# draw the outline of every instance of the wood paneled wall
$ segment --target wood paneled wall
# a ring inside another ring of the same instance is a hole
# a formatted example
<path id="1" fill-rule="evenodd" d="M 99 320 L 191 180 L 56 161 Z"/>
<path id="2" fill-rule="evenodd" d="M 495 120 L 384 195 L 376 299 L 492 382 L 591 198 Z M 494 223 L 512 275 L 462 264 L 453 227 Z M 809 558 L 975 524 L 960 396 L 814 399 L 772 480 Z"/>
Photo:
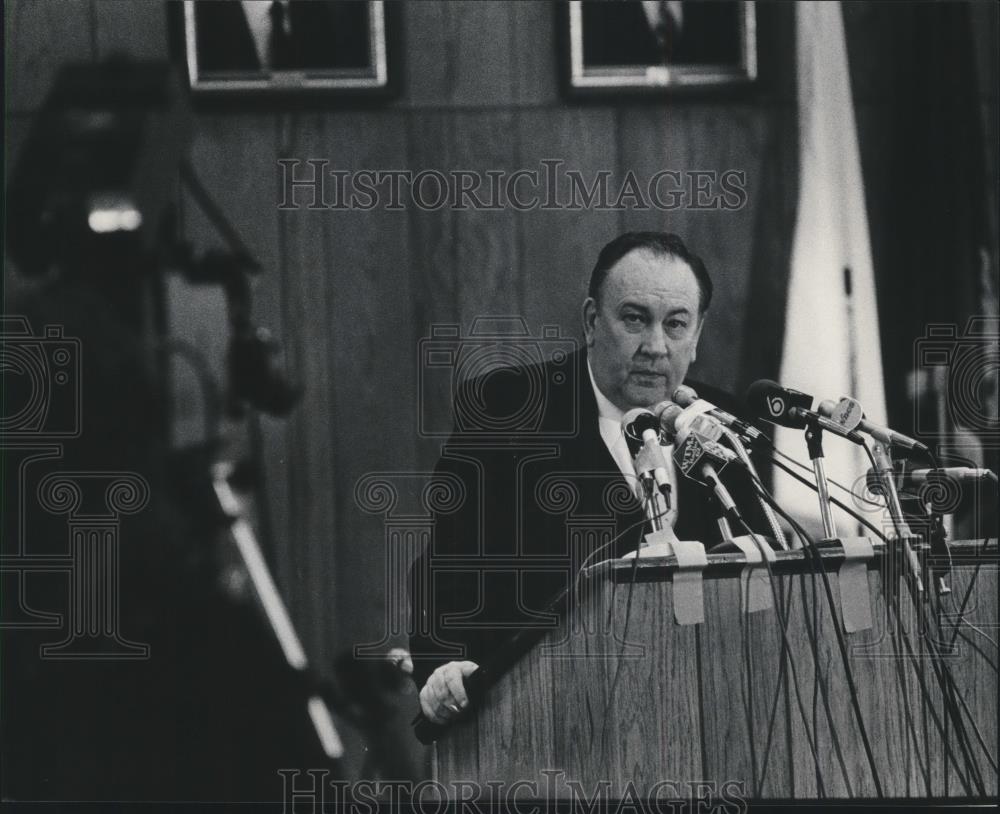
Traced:
<path id="1" fill-rule="evenodd" d="M 197 173 L 265 267 L 255 292 L 257 319 L 282 339 L 286 364 L 307 386 L 303 402 L 288 420 L 261 418 L 258 425 L 266 483 L 267 541 L 282 585 L 311 655 L 323 666 L 346 647 L 380 640 L 386 627 L 387 579 L 400 589 L 387 567 L 383 538 L 386 517 L 361 511 L 354 486 L 368 471 L 426 471 L 433 465 L 439 441 L 417 438 L 418 342 L 435 322 L 468 324 L 479 314 L 523 314 L 534 332 L 549 324 L 579 338 L 579 309 L 590 268 L 602 244 L 625 229 L 662 228 L 681 233 L 705 258 L 718 290 L 697 362 L 698 377 L 738 391 L 755 378 L 776 373 L 797 181 L 793 5 L 758 4 L 762 81 L 755 91 L 706 99 L 568 101 L 558 92 L 554 7 L 549 3 L 442 2 L 400 3 L 402 89 L 398 98 L 373 106 L 330 105 L 297 112 L 198 112 L 191 155 Z M 620 180 L 629 169 L 645 179 L 658 170 L 743 170 L 747 178 L 748 204 L 738 211 L 415 211 L 280 211 L 278 158 L 324 158 L 340 169 L 537 170 L 542 159 L 557 158 L 588 176 L 605 169 Z M 12 0 L 7 5 L 8 144 L 13 156 L 60 62 L 98 60 L 120 51 L 140 59 L 167 56 L 166 11 L 160 0 Z M 884 87 L 894 55 L 892 44 L 909 5 L 858 3 L 845 14 L 857 88 Z M 876 170 L 885 150 L 884 93 L 858 102 L 866 171 Z M 187 197 L 179 194 L 185 237 L 203 249 L 219 241 Z M 983 97 L 984 118 L 995 121 L 995 95 Z M 877 205 L 891 199 L 892 190 L 873 186 Z M 443 393 L 427 408 L 445 410 Z"/>

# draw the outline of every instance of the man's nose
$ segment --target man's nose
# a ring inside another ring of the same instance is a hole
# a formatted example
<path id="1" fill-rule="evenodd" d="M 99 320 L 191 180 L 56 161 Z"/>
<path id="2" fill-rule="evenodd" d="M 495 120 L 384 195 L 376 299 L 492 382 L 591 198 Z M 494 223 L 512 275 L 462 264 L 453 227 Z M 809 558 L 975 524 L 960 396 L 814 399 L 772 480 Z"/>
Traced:
<path id="1" fill-rule="evenodd" d="M 666 334 L 661 324 L 654 324 L 647 327 L 643 334 L 643 340 L 640 346 L 640 350 L 650 356 L 661 356 L 669 354 L 669 347 Z"/>

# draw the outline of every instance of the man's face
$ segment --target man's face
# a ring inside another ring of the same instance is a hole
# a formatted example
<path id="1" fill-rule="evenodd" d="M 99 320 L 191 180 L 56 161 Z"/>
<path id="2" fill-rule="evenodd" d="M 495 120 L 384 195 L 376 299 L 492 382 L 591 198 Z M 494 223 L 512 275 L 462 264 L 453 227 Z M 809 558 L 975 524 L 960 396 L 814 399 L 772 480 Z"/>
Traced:
<path id="1" fill-rule="evenodd" d="M 699 311 L 699 287 L 694 273 L 685 261 L 638 248 L 626 255 L 610 269 L 600 292 L 599 303 L 588 297 L 583 306 L 584 328 L 590 362 L 596 384 L 608 399 L 624 412 L 635 407 L 648 407 L 668 398 L 683 381 L 695 356 L 703 321 Z"/>

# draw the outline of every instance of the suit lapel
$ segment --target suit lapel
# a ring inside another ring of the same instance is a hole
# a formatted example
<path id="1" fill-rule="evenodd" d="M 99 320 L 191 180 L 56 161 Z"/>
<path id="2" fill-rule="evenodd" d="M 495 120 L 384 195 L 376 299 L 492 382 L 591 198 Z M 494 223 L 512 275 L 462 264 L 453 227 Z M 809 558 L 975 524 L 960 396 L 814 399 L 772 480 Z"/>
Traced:
<path id="1" fill-rule="evenodd" d="M 575 465 L 581 472 L 606 473 L 611 477 L 621 478 L 624 487 L 624 479 L 615 460 L 601 436 L 599 425 L 599 413 L 587 363 L 586 351 L 581 349 L 578 353 L 577 376 L 577 391 L 580 419 L 577 435 L 571 447 Z M 632 496 L 626 503 L 627 510 L 616 514 L 616 524 L 619 537 L 615 547 L 615 554 L 619 556 L 635 548 L 644 514 L 641 503 Z"/>

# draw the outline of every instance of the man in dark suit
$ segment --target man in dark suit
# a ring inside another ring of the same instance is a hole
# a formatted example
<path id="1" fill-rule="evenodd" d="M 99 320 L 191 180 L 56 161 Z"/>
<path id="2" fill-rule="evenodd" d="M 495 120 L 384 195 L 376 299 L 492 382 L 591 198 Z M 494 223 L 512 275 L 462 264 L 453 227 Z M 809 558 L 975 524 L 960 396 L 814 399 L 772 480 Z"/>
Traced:
<path id="1" fill-rule="evenodd" d="M 742 56 L 741 25 L 742 4 L 731 0 L 645 0 L 641 2 L 609 2 L 605 0 L 584 1 L 582 5 L 582 28 L 584 63 L 589 66 L 617 66 L 739 64 Z"/>
<path id="2" fill-rule="evenodd" d="M 194 6 L 197 60 L 200 72 L 254 72 L 288 70 L 364 69 L 370 64 L 368 4 L 361 2 L 332 2 L 328 0 L 254 0 L 250 2 L 225 2 L 200 0 Z"/>
<path id="3" fill-rule="evenodd" d="M 433 722 L 445 722 L 467 704 L 462 680 L 518 629 L 552 627 L 556 622 L 545 610 L 551 598 L 566 588 L 586 559 L 595 562 L 634 551 L 647 530 L 643 509 L 630 487 L 636 481 L 632 462 L 620 428 L 624 412 L 669 399 L 693 363 L 713 288 L 703 262 L 675 234 L 626 233 L 609 243 L 599 255 L 582 310 L 586 348 L 570 355 L 539 340 L 537 348 L 546 360 L 526 367 L 504 367 L 464 384 L 456 399 L 456 427 L 438 463 L 435 477 L 463 499 L 441 502 L 430 547 L 411 569 L 412 634 L 410 645 L 423 714 Z M 673 471 L 673 507 L 667 519 L 679 538 L 711 544 L 721 539 L 717 509 L 709 489 Z M 749 483 L 728 466 L 722 476 L 754 530 L 766 534 L 767 527 L 752 498 Z M 703 397 L 729 412 L 738 413 L 732 398 L 709 386 L 688 382 Z"/>

